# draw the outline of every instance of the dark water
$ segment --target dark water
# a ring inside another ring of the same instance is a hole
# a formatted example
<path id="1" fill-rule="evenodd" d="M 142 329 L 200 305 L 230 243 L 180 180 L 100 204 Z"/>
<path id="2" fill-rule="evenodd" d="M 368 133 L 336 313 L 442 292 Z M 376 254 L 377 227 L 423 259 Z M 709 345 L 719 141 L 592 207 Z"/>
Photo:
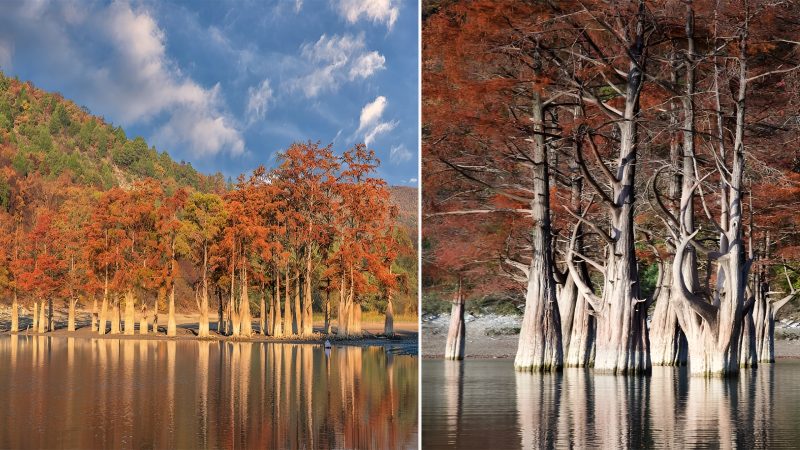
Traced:
<path id="1" fill-rule="evenodd" d="M 327 357 L 321 346 L 310 345 L 180 341 L 130 340 L 5 336 L 0 339 L 0 439 L 0 448 L 311 448 L 406 448 L 417 446 L 417 357 L 386 354 L 381 347 L 334 347 Z"/>
<path id="2" fill-rule="evenodd" d="M 630 448 L 666 447 L 677 448 L 800 448 L 800 361 L 785 361 L 742 372 L 738 378 L 726 380 L 690 377 L 684 369 L 654 368 L 652 376 L 635 378 L 593 374 L 583 369 L 565 369 L 562 374 L 541 374 L 515 373 L 512 360 L 479 360 L 460 362 L 425 360 L 422 365 L 422 443 L 424 448 L 458 447 L 465 448 Z"/>

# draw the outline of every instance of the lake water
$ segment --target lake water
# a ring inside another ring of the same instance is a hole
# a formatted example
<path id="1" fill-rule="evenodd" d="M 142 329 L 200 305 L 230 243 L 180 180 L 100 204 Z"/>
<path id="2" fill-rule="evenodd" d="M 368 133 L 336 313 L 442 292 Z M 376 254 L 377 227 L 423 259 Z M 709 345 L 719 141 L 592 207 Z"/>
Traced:
<path id="1" fill-rule="evenodd" d="M 135 340 L 2 336 L 0 344 L 0 448 L 415 448 L 417 444 L 418 357 L 388 354 L 380 347 L 335 346 L 328 356 L 320 345 L 275 344 L 204 341 Z"/>
<path id="2" fill-rule="evenodd" d="M 513 360 L 470 360 L 462 362 L 424 360 L 422 364 L 422 443 L 424 448 L 454 447 L 483 449 L 544 448 L 638 448 L 649 447 L 696 448 L 775 448 L 800 446 L 800 361 L 782 361 L 753 370 L 743 370 L 737 378 L 727 380 L 692 377 L 683 369 L 657 367 L 649 377 L 627 377 L 595 374 L 584 369 L 566 369 L 560 374 L 540 374 L 518 373 L 513 370 Z"/>

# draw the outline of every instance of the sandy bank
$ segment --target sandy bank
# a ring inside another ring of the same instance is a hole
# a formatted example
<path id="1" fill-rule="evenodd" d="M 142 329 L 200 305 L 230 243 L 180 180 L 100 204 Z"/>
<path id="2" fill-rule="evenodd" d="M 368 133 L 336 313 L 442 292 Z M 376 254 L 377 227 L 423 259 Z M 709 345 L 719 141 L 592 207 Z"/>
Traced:
<path id="1" fill-rule="evenodd" d="M 383 335 L 383 322 L 370 321 L 362 323 L 363 335 L 360 337 L 340 338 L 333 334 L 329 336 L 322 334 L 323 323 L 314 322 L 314 335 L 309 337 L 287 336 L 276 338 L 255 333 L 249 338 L 235 338 L 219 334 L 216 329 L 216 321 L 211 320 L 211 336 L 201 339 L 223 341 L 234 340 L 251 342 L 300 343 L 322 344 L 327 338 L 337 345 L 382 346 L 394 353 L 417 354 L 418 342 L 418 324 L 414 322 L 394 322 L 396 336 L 389 338 Z M 117 334 L 108 334 L 101 336 L 90 330 L 91 316 L 89 311 L 81 310 L 76 312 L 76 331 L 72 332 L 67 331 L 67 315 L 66 310 L 57 309 L 53 314 L 57 329 L 44 335 L 56 337 L 68 337 L 94 339 L 201 340 L 197 336 L 198 320 L 195 315 L 182 313 L 176 315 L 177 335 L 173 337 L 166 337 L 166 313 L 159 316 L 158 332 L 149 329 L 147 334 L 140 334 L 138 320 L 135 327 L 137 333 L 133 335 Z M 10 308 L 4 306 L 0 311 L 0 335 L 9 334 L 10 324 Z M 31 320 L 27 312 L 20 311 L 20 335 L 40 335 L 29 330 Z M 260 328 L 258 318 L 252 321 L 254 332 Z M 335 321 L 331 331 L 336 332 Z M 152 321 L 148 325 L 152 327 Z"/>

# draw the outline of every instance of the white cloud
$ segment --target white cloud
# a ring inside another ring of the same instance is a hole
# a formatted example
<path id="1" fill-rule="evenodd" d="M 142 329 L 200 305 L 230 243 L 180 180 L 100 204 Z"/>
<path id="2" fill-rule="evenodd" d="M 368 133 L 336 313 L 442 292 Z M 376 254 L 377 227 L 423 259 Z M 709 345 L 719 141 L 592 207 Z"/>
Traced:
<path id="1" fill-rule="evenodd" d="M 13 52 L 11 43 L 0 41 L 0 69 L 7 69 L 11 65 L 12 57 Z"/>
<path id="2" fill-rule="evenodd" d="M 407 149 L 405 145 L 401 144 L 390 147 L 390 161 L 394 164 L 399 164 L 399 163 L 411 160 L 412 156 L 411 151 Z"/>
<path id="3" fill-rule="evenodd" d="M 248 98 L 246 110 L 246 114 L 248 118 L 248 124 L 264 118 L 268 105 L 272 98 L 273 93 L 268 79 L 264 79 L 260 86 L 248 88 Z"/>
<path id="4" fill-rule="evenodd" d="M 349 34 L 328 36 L 324 34 L 314 43 L 306 43 L 301 46 L 301 54 L 308 64 L 307 73 L 292 80 L 289 85 L 290 90 L 301 90 L 307 98 L 313 98 L 325 92 L 335 92 L 344 81 L 352 81 L 358 78 L 367 78 L 379 70 L 384 68 L 385 58 L 376 51 L 370 51 L 366 49 L 365 37 L 362 33 L 356 36 Z"/>
<path id="5" fill-rule="evenodd" d="M 356 78 L 367 78 L 377 71 L 385 68 L 384 64 L 385 62 L 385 57 L 381 55 L 376 51 L 373 51 L 359 56 L 350 69 L 349 75 L 349 79 L 353 80 Z"/>
<path id="6" fill-rule="evenodd" d="M 303 0 L 295 0 L 295 12 L 298 13 L 301 11 L 303 4 Z"/>
<path id="7" fill-rule="evenodd" d="M 367 104 L 363 107 L 360 115 L 359 126 L 355 134 L 363 133 L 365 144 L 369 146 L 375 139 L 378 135 L 386 133 L 392 130 L 397 126 L 398 122 L 395 120 L 388 122 L 382 122 L 381 120 L 388 101 L 384 96 L 378 96 L 374 101 Z"/>
<path id="8" fill-rule="evenodd" d="M 399 1 L 395 0 L 339 0 L 338 7 L 339 13 L 350 23 L 356 23 L 362 16 L 374 23 L 385 23 L 388 29 L 392 28 L 398 17 L 399 13 Z"/>
<path id="9" fill-rule="evenodd" d="M 99 113 L 127 127 L 136 124 L 153 125 L 157 145 L 181 146 L 186 154 L 205 156 L 225 152 L 236 154 L 244 152 L 244 142 L 235 120 L 225 112 L 225 103 L 217 87 L 205 88 L 181 71 L 180 66 L 166 54 L 166 35 L 147 9 L 134 9 L 126 2 L 108 4 L 63 1 L 46 8 L 34 3 L 4 9 L 0 17 L 0 41 L 6 40 L 28 54 L 39 54 L 40 71 L 58 74 L 61 87 L 70 87 L 80 101 Z M 102 52 L 85 50 L 84 31 L 89 29 L 95 37 L 91 44 L 102 46 Z"/>

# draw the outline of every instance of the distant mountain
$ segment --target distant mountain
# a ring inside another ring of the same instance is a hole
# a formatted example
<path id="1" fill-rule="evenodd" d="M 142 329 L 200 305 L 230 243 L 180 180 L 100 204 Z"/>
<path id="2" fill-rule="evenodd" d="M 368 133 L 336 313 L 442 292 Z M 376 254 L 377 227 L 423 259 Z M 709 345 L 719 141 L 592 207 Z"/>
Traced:
<path id="1" fill-rule="evenodd" d="M 399 221 L 410 228 L 413 234 L 412 238 L 416 245 L 416 232 L 418 224 L 418 188 L 406 186 L 389 186 L 392 203 L 398 207 L 399 211 Z"/>

